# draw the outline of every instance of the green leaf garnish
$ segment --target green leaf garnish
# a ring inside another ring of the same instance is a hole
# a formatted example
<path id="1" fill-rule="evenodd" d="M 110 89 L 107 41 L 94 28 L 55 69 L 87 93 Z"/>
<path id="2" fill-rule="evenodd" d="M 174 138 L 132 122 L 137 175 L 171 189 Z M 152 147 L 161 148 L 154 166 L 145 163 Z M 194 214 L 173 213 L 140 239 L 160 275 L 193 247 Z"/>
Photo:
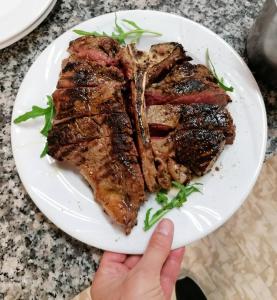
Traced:
<path id="1" fill-rule="evenodd" d="M 133 21 L 126 19 L 121 20 L 126 24 L 127 24 L 133 28 L 128 31 L 124 31 L 124 29 L 118 24 L 117 20 L 117 16 L 115 14 L 115 20 L 114 31 L 109 36 L 107 33 L 103 32 L 99 32 L 95 31 L 89 32 L 81 30 L 74 30 L 72 31 L 80 35 L 87 36 L 107 36 L 111 37 L 116 40 L 121 44 L 126 44 L 126 39 L 129 38 L 131 39 L 131 42 L 138 42 L 142 36 L 142 35 L 146 34 L 150 34 L 156 36 L 161 36 L 162 34 L 158 32 L 153 31 L 146 29 L 144 29 L 139 26 Z"/>
<path id="2" fill-rule="evenodd" d="M 46 141 L 45 146 L 43 150 L 40 155 L 40 158 L 43 158 L 48 152 L 48 144 Z"/>
<path id="3" fill-rule="evenodd" d="M 45 116 L 45 124 L 43 128 L 40 132 L 40 133 L 46 137 L 48 136 L 48 132 L 51 130 L 52 126 L 52 120 L 54 116 L 54 108 L 53 101 L 51 96 L 47 96 L 48 101 L 47 102 L 48 106 L 46 110 L 48 110 L 47 111 L 44 116 Z"/>
<path id="4" fill-rule="evenodd" d="M 226 91 L 228 91 L 233 92 L 234 88 L 231 86 L 229 86 L 229 87 L 224 84 L 224 80 L 222 76 L 221 79 L 216 72 L 215 68 L 210 58 L 209 52 L 207 48 L 206 53 L 206 63 L 209 69 L 215 78 L 218 85 Z"/>
<path id="5" fill-rule="evenodd" d="M 72 31 L 79 35 L 88 36 L 92 36 L 90 35 L 97 36 L 108 36 L 105 32 L 99 33 L 95 31 L 91 32 L 86 31 L 82 30 L 76 30 L 78 29 Z"/>
<path id="6" fill-rule="evenodd" d="M 32 106 L 32 110 L 23 114 L 15 119 L 14 122 L 16 124 L 26 121 L 30 119 L 34 119 L 35 118 L 44 116 L 45 120 L 45 122 L 44 126 L 40 132 L 43 136 L 47 137 L 48 136 L 48 132 L 51 130 L 52 126 L 52 121 L 54 117 L 55 111 L 52 97 L 51 96 L 47 96 L 47 105 L 49 105 L 45 108 L 43 108 L 36 106 Z M 48 144 L 46 143 L 44 148 L 40 156 L 41 157 L 45 156 L 47 154 L 48 150 Z"/>
<path id="7" fill-rule="evenodd" d="M 32 118 L 35 118 L 40 116 L 44 116 L 45 114 L 46 109 L 38 107 L 39 106 L 32 106 L 32 110 L 28 112 L 27 112 L 20 116 L 15 119 L 14 122 L 15 124 L 19 124 L 20 123 L 28 120 Z"/>
<path id="8" fill-rule="evenodd" d="M 148 230 L 156 223 L 166 214 L 171 210 L 174 208 L 179 208 L 187 201 L 187 197 L 193 193 L 196 192 L 201 192 L 197 186 L 202 185 L 198 183 L 197 183 L 189 185 L 183 185 L 177 182 L 173 181 L 172 184 L 175 187 L 179 189 L 179 190 L 175 197 L 174 197 L 169 201 L 167 196 L 165 192 L 163 191 L 159 191 L 156 196 L 157 201 L 162 207 L 158 210 L 151 216 L 150 215 L 152 208 L 149 208 L 146 213 L 146 216 L 144 222 L 144 230 L 146 231 Z"/>
<path id="9" fill-rule="evenodd" d="M 156 198 L 155 198 L 158 203 L 163 206 L 167 204 L 168 201 L 167 192 L 168 191 L 163 190 L 159 191 L 156 195 Z"/>

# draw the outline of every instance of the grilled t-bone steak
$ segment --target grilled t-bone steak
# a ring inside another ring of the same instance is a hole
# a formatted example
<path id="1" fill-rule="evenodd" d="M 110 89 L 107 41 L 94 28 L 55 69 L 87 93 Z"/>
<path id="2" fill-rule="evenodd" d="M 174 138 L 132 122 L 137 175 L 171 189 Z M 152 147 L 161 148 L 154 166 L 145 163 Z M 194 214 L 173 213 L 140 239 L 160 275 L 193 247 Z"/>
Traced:
<path id="1" fill-rule="evenodd" d="M 108 37 L 81 37 L 71 42 L 69 48 L 70 56 L 63 61 L 62 68 L 56 91 L 52 94 L 56 113 L 52 128 L 48 136 L 49 154 L 60 161 L 66 161 L 77 167 L 94 191 L 95 198 L 111 218 L 128 233 L 136 223 L 137 213 L 145 198 L 144 187 L 153 192 L 161 188 L 170 188 L 172 180 L 188 183 L 194 174 L 202 175 L 209 171 L 226 144 L 232 144 L 235 136 L 235 129 L 232 118 L 225 107 L 231 98 L 216 83 L 212 74 L 204 65 L 192 65 L 181 44 L 172 42 L 153 45 L 148 52 L 138 51 L 133 44 L 121 48 L 118 42 Z"/>
<path id="2" fill-rule="evenodd" d="M 76 166 L 88 182 L 94 191 L 95 198 L 102 206 L 105 211 L 115 222 L 123 227 L 126 233 L 130 232 L 136 221 L 138 210 L 145 197 L 144 192 L 144 182 L 139 163 L 137 151 L 133 141 L 133 132 L 128 114 L 127 115 L 121 91 L 124 87 L 124 77 L 118 66 L 117 54 L 119 50 L 119 44 L 111 38 L 101 37 L 82 37 L 70 43 L 69 49 L 71 56 L 63 62 L 63 66 L 58 85 L 58 89 L 53 93 L 53 97 L 56 113 L 53 127 L 48 136 L 49 154 L 60 161 L 67 161 Z"/>

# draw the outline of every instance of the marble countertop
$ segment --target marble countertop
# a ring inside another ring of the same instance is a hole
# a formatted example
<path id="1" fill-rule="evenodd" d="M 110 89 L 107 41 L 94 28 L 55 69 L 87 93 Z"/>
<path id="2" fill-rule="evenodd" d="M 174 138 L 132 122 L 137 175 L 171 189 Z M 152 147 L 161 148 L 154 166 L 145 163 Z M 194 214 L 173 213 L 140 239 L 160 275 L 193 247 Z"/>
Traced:
<path id="1" fill-rule="evenodd" d="M 12 46 L 0 51 L 0 189 L 0 287 L 0 299 L 68 299 L 77 294 L 90 284 L 91 277 L 96 268 L 100 255 L 100 251 L 96 249 L 85 245 L 71 238 L 60 230 L 41 214 L 24 190 L 16 170 L 11 150 L 10 137 L 10 123 L 13 104 L 19 87 L 28 69 L 42 51 L 48 45 L 61 34 L 76 24 L 98 15 L 122 9 L 155 9 L 174 13 L 187 17 L 204 25 L 217 33 L 235 48 L 245 58 L 245 43 L 248 32 L 264 1 L 237 0 L 224 1 L 180 0 L 174 1 L 174 6 L 170 0 L 130 0 L 126 1 L 112 0 L 105 1 L 73 0 L 59 1 L 49 16 L 39 27 L 26 37 Z M 277 117 L 276 90 L 268 89 L 265 85 L 260 84 L 263 95 L 267 105 L 269 132 L 267 155 L 277 154 Z"/>

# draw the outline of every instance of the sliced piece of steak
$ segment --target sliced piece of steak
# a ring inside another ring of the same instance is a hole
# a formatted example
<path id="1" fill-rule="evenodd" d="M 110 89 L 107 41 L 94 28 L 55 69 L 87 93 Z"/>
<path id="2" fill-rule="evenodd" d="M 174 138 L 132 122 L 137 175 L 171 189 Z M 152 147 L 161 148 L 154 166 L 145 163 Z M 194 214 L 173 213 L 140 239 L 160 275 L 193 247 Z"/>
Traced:
<path id="1" fill-rule="evenodd" d="M 79 58 L 87 60 L 96 62 L 102 65 L 117 65 L 118 61 L 116 56 L 120 48 L 119 43 L 115 40 L 109 37 L 84 36 L 74 40 L 70 42 L 69 49 L 70 54 L 73 54 Z"/>
<path id="2" fill-rule="evenodd" d="M 209 70 L 204 65 L 193 65 L 188 62 L 184 62 L 183 64 L 175 66 L 171 71 L 163 80 L 158 83 L 153 84 L 145 91 L 146 105 L 176 104 L 181 104 L 202 103 L 224 105 L 231 101 L 230 98 L 223 89 L 218 86 L 213 80 L 213 78 Z"/>
<path id="3" fill-rule="evenodd" d="M 48 135 L 48 152 L 51 156 L 60 161 L 66 161 L 77 167 L 94 191 L 95 198 L 114 222 L 122 226 L 126 233 L 130 232 L 136 221 L 138 210 L 145 197 L 144 192 L 144 181 L 138 160 L 138 154 L 133 139 L 133 133 L 129 117 L 126 112 L 122 91 L 125 82 L 121 71 L 115 67 L 118 63 L 119 44 L 111 38 L 101 37 L 82 37 L 70 43 L 69 51 L 72 55 L 69 59 L 64 61 L 59 87 L 63 87 L 54 92 L 53 97 L 56 114 L 53 126 Z"/>
<path id="4" fill-rule="evenodd" d="M 122 226 L 127 234 L 131 231 L 132 227 L 136 224 L 137 214 L 140 206 L 144 200 L 144 183 L 133 142 L 131 139 L 123 135 L 115 135 L 113 139 L 109 138 L 101 138 L 86 142 L 64 146 L 60 148 L 58 159 L 69 162 L 77 167 L 81 173 L 88 182 L 94 192 L 94 196 L 97 202 L 100 203 L 106 213 L 110 216 L 113 221 Z"/>
<path id="5" fill-rule="evenodd" d="M 123 134 L 132 135 L 132 129 L 128 115 L 124 112 L 122 113 L 118 113 L 104 114 L 88 117 L 72 119 L 67 122 L 62 123 L 54 124 L 52 129 L 48 135 L 48 139 L 49 149 L 52 148 L 58 149 L 62 146 L 74 143 L 78 143 L 95 139 L 103 137 L 108 137 L 115 133 L 118 134 Z M 53 153 L 54 150 L 50 152 Z"/>
<path id="6" fill-rule="evenodd" d="M 112 112 L 125 112 L 124 101 L 121 94 L 120 89 L 116 83 L 112 82 L 109 82 L 99 87 L 85 87 L 66 89 L 57 89 L 52 95 L 55 107 L 55 122 L 59 121 L 59 122 L 68 120 L 68 119 L 72 118 L 95 115 L 98 114 L 106 114 Z"/>
<path id="7" fill-rule="evenodd" d="M 201 176 L 209 171 L 223 149 L 225 144 L 225 136 L 221 130 L 193 129 L 184 129 L 182 128 L 175 131 L 172 137 L 174 145 L 176 161 L 181 164 L 186 166 L 199 176 Z"/>
<path id="8" fill-rule="evenodd" d="M 123 65 L 128 79 L 130 79 L 130 92 L 131 90 L 130 100 L 131 112 L 135 127 L 136 136 L 136 140 L 145 182 L 149 191 L 153 192 L 158 189 L 158 184 L 156 180 L 157 172 L 154 161 L 154 157 L 150 137 L 149 129 L 146 117 L 144 93 L 146 78 L 146 67 L 144 59 L 144 53 L 136 50 L 133 45 L 127 45 L 122 51 L 120 56 L 122 65 Z"/>
<path id="9" fill-rule="evenodd" d="M 221 106 L 205 104 L 175 105 L 168 104 L 166 105 L 155 105 L 147 107 L 147 120 L 149 124 L 150 132 L 151 136 L 163 136 L 174 130 L 176 127 L 187 129 L 197 129 L 218 130 L 222 131 L 226 139 L 226 144 L 232 144 L 235 137 L 235 128 L 232 117 L 226 108 Z"/>
<path id="10" fill-rule="evenodd" d="M 162 132 L 168 132 L 173 130 L 178 126 L 180 118 L 181 106 L 183 105 L 178 105 L 167 104 L 163 105 L 152 105 L 147 107 L 147 119 L 150 129 L 151 136 L 156 136 L 163 135 Z M 154 132 L 157 131 L 157 133 Z"/>
<path id="11" fill-rule="evenodd" d="M 165 76 L 168 71 L 178 63 L 183 61 L 187 61 L 191 59 L 190 57 L 186 56 L 185 52 L 181 44 L 174 42 L 169 43 L 164 43 L 152 45 L 149 52 L 149 66 L 147 72 L 147 85 L 151 84 L 151 83 L 159 81 Z"/>
<path id="12" fill-rule="evenodd" d="M 113 66 L 107 66 L 94 62 L 78 58 L 76 55 L 72 55 L 63 61 L 63 66 L 57 86 L 57 88 L 87 87 L 92 87 L 102 85 L 108 82 L 113 81 L 123 84 L 124 82 L 124 77 L 122 72 L 117 68 Z"/>
<path id="13" fill-rule="evenodd" d="M 115 222 L 123 226 L 124 230 L 128 234 L 136 223 L 136 218 L 140 205 L 144 200 L 144 181 L 138 161 L 138 155 L 133 141 L 131 124 L 128 116 L 125 112 L 121 113 L 102 114 L 90 117 L 85 117 L 68 120 L 67 122 L 55 124 L 49 133 L 48 138 L 48 152 L 51 156 L 60 161 L 66 161 L 77 167 L 94 191 L 95 199 L 102 205 L 104 210 L 111 218 Z"/>
<path id="14" fill-rule="evenodd" d="M 192 105 L 182 105 L 180 113 L 180 123 L 182 128 L 187 129 L 196 129 L 217 130 L 221 130 L 226 140 L 226 144 L 232 144 L 234 140 L 235 136 L 235 126 L 232 118 L 230 114 L 226 108 L 221 106 L 216 105 L 198 104 Z"/>

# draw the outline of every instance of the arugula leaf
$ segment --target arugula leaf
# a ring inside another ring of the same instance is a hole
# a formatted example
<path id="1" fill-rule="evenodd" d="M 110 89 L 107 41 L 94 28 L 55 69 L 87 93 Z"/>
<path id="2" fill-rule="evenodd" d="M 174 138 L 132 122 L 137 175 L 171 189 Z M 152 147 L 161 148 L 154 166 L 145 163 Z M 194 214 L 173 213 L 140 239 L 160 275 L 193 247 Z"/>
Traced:
<path id="1" fill-rule="evenodd" d="M 179 190 L 175 197 L 172 198 L 171 201 L 168 201 L 168 198 L 163 190 L 157 193 L 156 198 L 157 202 L 163 206 L 158 210 L 151 216 L 150 216 L 152 208 L 149 208 L 146 213 L 146 216 L 144 222 L 144 230 L 146 231 L 148 230 L 156 223 L 166 214 L 171 210 L 174 208 L 179 208 L 187 201 L 187 197 L 193 193 L 194 192 L 201 192 L 197 186 L 202 184 L 197 183 L 190 185 L 183 185 L 173 180 L 172 185 L 175 187 L 179 189 Z"/>
<path id="2" fill-rule="evenodd" d="M 43 128 L 40 132 L 40 133 L 46 137 L 48 136 L 48 132 L 51 130 L 52 126 L 52 120 L 54 116 L 54 107 L 52 99 L 52 97 L 48 96 L 47 97 L 48 101 L 47 102 L 48 106 L 47 111 L 45 114 L 45 124 Z"/>
<path id="3" fill-rule="evenodd" d="M 167 194 L 167 191 L 163 190 L 162 190 L 158 192 L 155 199 L 156 199 L 157 202 L 162 205 L 166 205 L 168 201 L 168 198 L 166 194 Z"/>
<path id="4" fill-rule="evenodd" d="M 32 118 L 35 118 L 40 116 L 44 116 L 46 110 L 47 109 L 36 106 L 32 106 L 32 110 L 28 112 L 27 112 L 20 116 L 15 119 L 14 122 L 15 124 L 19 124 L 20 123 L 28 120 Z"/>
<path id="5" fill-rule="evenodd" d="M 44 116 L 45 122 L 44 126 L 41 130 L 40 133 L 46 137 L 48 136 L 48 132 L 51 130 L 52 126 L 52 121 L 54 117 L 55 111 L 52 97 L 51 96 L 47 96 L 47 105 L 49 105 L 45 108 L 42 108 L 37 106 L 33 106 L 31 111 L 27 112 L 24 114 L 16 118 L 14 121 L 15 125 L 25 121 L 39 117 L 40 117 Z M 40 156 L 41 157 L 45 156 L 47 154 L 48 150 L 48 143 L 46 142 L 45 146 Z"/>
<path id="6" fill-rule="evenodd" d="M 48 141 L 47 143 L 46 141 L 45 146 L 43 150 L 40 155 L 40 158 L 43 158 L 48 152 Z"/>
<path id="7" fill-rule="evenodd" d="M 82 30 L 81 30 L 75 29 L 77 30 L 73 30 L 73 32 L 79 35 L 88 36 L 92 36 L 90 35 L 97 36 L 109 36 L 104 32 L 100 33 L 95 31 L 91 32 L 86 31 Z"/>
<path id="8" fill-rule="evenodd" d="M 133 21 L 127 19 L 123 19 L 122 22 L 124 22 L 128 24 L 137 29 L 143 29 L 141 28 Z"/>
<path id="9" fill-rule="evenodd" d="M 80 35 L 89 36 L 109 36 L 118 41 L 121 44 L 126 44 L 126 40 L 127 38 L 131 38 L 131 42 L 138 42 L 142 35 L 146 34 L 150 34 L 156 36 L 161 36 L 162 34 L 157 32 L 141 28 L 135 22 L 130 20 L 124 19 L 121 21 L 123 22 L 134 28 L 128 31 L 124 31 L 124 30 L 118 23 L 117 19 L 117 15 L 115 15 L 115 20 L 114 31 L 109 35 L 107 33 L 94 31 L 90 32 L 81 30 L 74 30 L 72 31 Z"/>
<path id="10" fill-rule="evenodd" d="M 222 76 L 220 79 L 216 72 L 215 68 L 210 58 L 209 52 L 207 48 L 206 53 L 206 63 L 209 69 L 212 73 L 215 78 L 218 85 L 226 91 L 234 92 L 232 91 L 235 89 L 231 86 L 229 86 L 229 87 L 224 84 L 224 80 Z"/>

